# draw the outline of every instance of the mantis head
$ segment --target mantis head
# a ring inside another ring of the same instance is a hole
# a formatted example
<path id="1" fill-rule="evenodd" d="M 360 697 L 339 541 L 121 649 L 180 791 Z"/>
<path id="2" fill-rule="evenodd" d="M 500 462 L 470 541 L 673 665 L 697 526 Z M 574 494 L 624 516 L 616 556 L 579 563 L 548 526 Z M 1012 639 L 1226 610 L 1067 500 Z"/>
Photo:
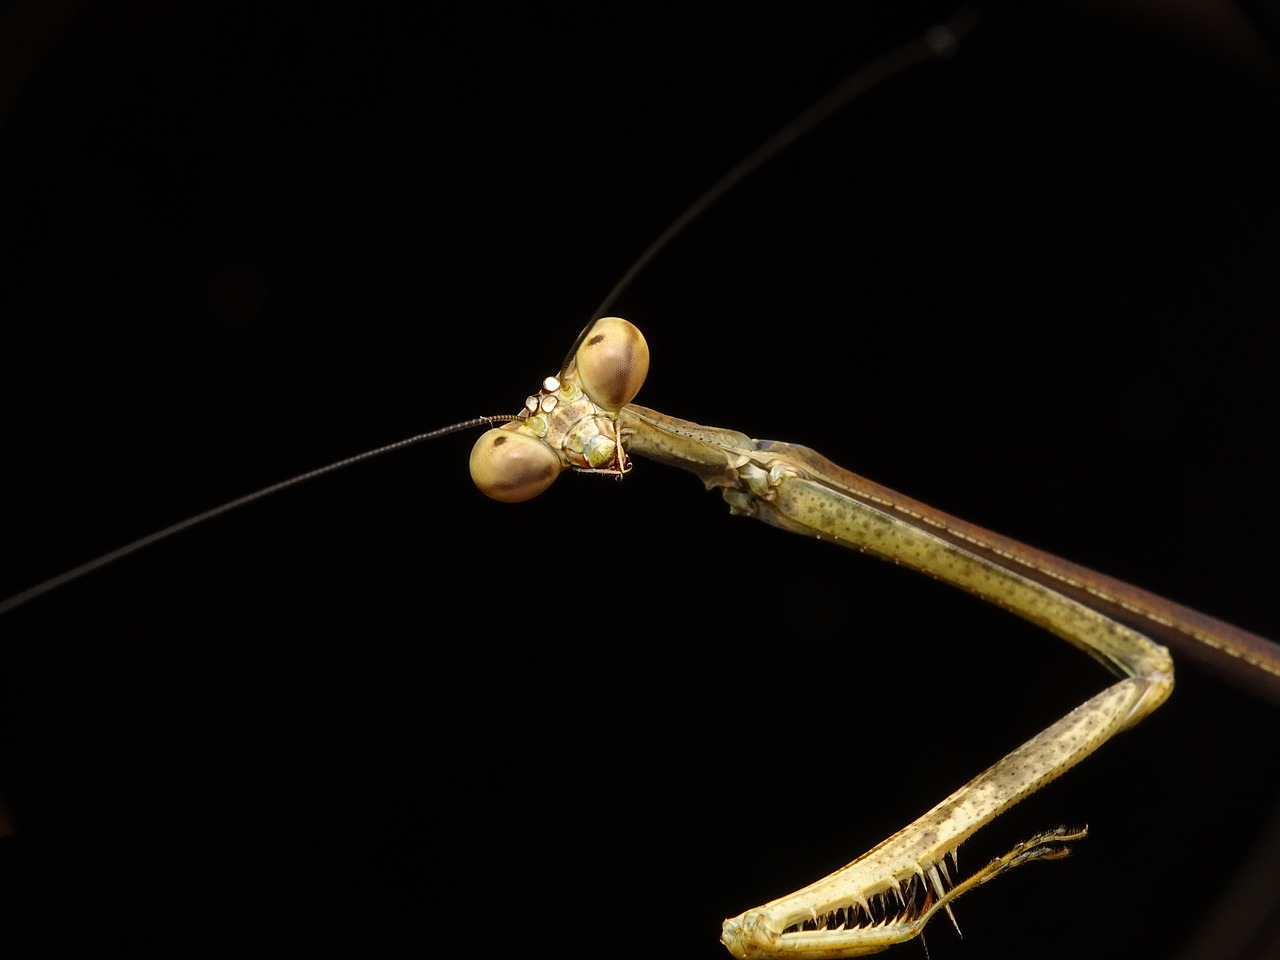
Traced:
<path id="1" fill-rule="evenodd" d="M 597 320 L 582 336 L 575 352 L 558 376 L 545 378 L 540 391 L 526 399 L 524 408 L 515 420 L 486 432 L 475 443 L 470 458 L 471 475 L 478 488 L 490 498 L 505 502 L 522 502 L 543 493 L 565 469 L 621 476 L 630 468 L 617 428 L 617 413 L 636 396 L 648 372 L 649 346 L 637 327 L 622 318 L 607 317 Z"/>

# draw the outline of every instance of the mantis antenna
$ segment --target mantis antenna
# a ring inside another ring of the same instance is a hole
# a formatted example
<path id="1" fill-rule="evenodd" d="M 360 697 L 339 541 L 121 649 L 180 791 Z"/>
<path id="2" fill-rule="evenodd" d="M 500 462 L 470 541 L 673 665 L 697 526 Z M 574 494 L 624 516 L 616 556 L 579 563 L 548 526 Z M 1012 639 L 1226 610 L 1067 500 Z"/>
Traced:
<path id="1" fill-rule="evenodd" d="M 440 437 L 514 418 L 506 416 L 476 418 L 413 436 L 360 453 L 278 482 L 189 517 L 130 542 L 0 601 L 0 616 L 86 575 L 200 524 L 273 495 L 342 469 Z"/>
<path id="2" fill-rule="evenodd" d="M 714 183 L 647 248 L 612 289 L 572 345 L 565 361 L 566 368 L 595 322 L 662 249 L 725 194 L 768 161 L 854 99 L 888 79 L 930 59 L 953 55 L 959 42 L 977 24 L 978 12 L 965 6 L 948 22 L 934 27 L 855 72 Z M 478 417 L 390 443 L 296 475 L 191 516 L 78 565 L 0 601 L 0 616 L 97 570 L 212 519 L 265 498 L 342 469 L 437 438 L 499 422 L 515 420 L 513 416 Z M 520 471 L 539 469 L 537 464 L 525 463 L 521 469 L 509 463 L 515 480 L 494 481 L 489 493 L 498 499 L 527 499 L 549 485 L 554 476 L 544 472 L 545 484 L 525 496 L 530 481 Z M 500 496 L 498 486 L 504 482 L 513 487 Z M 591 456 L 604 456 L 598 442 Z M 638 372 L 637 391 L 647 370 Z M 524 446 L 516 446 L 517 452 L 526 453 Z M 577 466 L 592 466 L 585 461 Z"/>

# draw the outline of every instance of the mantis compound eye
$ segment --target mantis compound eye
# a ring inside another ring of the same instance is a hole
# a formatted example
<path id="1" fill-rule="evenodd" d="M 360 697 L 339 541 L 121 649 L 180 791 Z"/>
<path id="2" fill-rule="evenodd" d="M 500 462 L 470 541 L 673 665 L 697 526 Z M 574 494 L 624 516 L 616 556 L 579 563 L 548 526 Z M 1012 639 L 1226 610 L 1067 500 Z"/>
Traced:
<path id="1" fill-rule="evenodd" d="M 637 327 L 622 318 L 608 317 L 597 320 L 577 350 L 576 363 L 580 383 L 589 398 L 598 406 L 614 414 L 632 400 L 639 391 L 647 374 L 649 363 L 649 351 L 647 343 Z"/>
<path id="2" fill-rule="evenodd" d="M 495 428 L 487 431 L 475 443 L 470 458 L 470 470 L 473 481 L 483 494 L 495 500 L 513 503 L 525 501 L 537 496 L 549 488 L 563 468 L 559 457 L 549 446 L 534 437 L 514 431 Z"/>

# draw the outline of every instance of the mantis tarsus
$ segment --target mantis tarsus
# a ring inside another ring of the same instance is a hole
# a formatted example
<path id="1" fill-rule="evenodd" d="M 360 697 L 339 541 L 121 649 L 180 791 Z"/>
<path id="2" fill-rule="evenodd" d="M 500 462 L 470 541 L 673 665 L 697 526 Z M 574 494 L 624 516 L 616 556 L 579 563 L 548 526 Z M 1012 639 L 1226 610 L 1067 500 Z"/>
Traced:
<path id="1" fill-rule="evenodd" d="M 500 861 L 530 863 L 536 891 L 570 890 L 565 926 L 657 912 L 658 925 L 607 943 L 611 954 L 697 951 L 719 958 L 718 919 L 839 865 L 1097 687 L 1093 665 L 1000 613 L 909 576 L 732 521 L 681 477 L 646 468 L 621 486 L 580 480 L 514 517 L 480 502 L 445 451 L 435 450 L 251 511 L 10 619 L 9 727 L 23 774 L 3 789 L 44 885 L 114 931 L 155 929 L 147 903 L 167 911 L 166 936 L 232 943 L 247 930 L 296 943 L 419 937 L 458 950 L 474 904 L 451 893 Z M 65 340 L 57 365 L 13 361 L 8 523 L 13 588 L 213 501 L 440 419 L 506 409 L 549 370 L 601 289 L 676 208 L 752 144 L 889 38 L 869 23 L 748 25 L 758 39 L 727 50 L 714 26 L 602 25 L 585 40 L 554 24 L 453 25 L 460 38 L 419 52 L 413 25 L 330 23 L 254 34 L 223 22 L 200 25 L 211 65 L 238 47 L 245 62 L 204 73 L 139 35 L 136 74 L 39 86 L 11 121 L 27 215 L 17 307 L 36 324 L 6 357 Z M 642 399 L 697 419 L 800 442 L 921 499 L 1273 636 L 1276 520 L 1264 467 L 1275 387 L 1264 320 L 1275 316 L 1273 190 L 1255 85 L 1160 41 L 1067 16 L 1053 24 L 989 22 L 957 62 L 901 79 L 774 165 L 659 260 L 618 311 L 642 320 L 661 359 Z M 986 956 L 1131 953 L 1131 936 L 1167 955 L 1205 911 L 1277 796 L 1275 713 L 1187 670 L 1161 713 L 996 828 L 995 848 L 1059 822 L 1093 825 L 1080 856 L 960 902 L 960 924 Z M 591 563 L 619 582 L 619 625 L 602 637 L 518 606 L 480 651 L 465 633 L 573 517 L 585 518 L 570 536 L 609 544 Z M 672 583 L 740 609 L 692 634 L 663 632 L 670 614 L 652 611 Z M 252 291 L 256 275 L 269 294 L 255 325 L 199 326 L 205 292 Z M 870 750 L 830 754 L 822 733 L 853 704 L 869 726 Z M 355 83 L 324 40 L 356 44 L 383 78 Z M 438 836 L 457 827 L 475 839 L 465 857 L 442 850 Z M 752 774 L 758 756 L 793 758 L 772 784 Z M 793 684 L 758 685 L 782 648 Z M 83 891 L 111 881 L 120 893 L 95 909 Z M 64 52 L 92 60 L 95 45 L 82 38 Z M 804 90 L 782 80 L 817 63 Z M 511 81 L 490 94 L 481 66 Z M 444 911 L 443 929 L 423 930 L 422 915 Z M 765 36 L 810 31 L 777 49 Z M 451 166 L 424 184 L 427 160 Z"/>

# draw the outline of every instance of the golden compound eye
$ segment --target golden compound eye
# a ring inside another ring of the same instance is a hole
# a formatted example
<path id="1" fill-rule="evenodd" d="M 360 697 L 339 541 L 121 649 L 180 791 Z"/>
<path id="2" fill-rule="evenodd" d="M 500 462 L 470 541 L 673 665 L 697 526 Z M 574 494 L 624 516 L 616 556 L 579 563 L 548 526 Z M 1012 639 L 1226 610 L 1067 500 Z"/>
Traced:
<path id="1" fill-rule="evenodd" d="M 522 433 L 495 428 L 487 431 L 476 442 L 470 455 L 470 470 L 473 481 L 483 494 L 503 502 L 522 502 L 537 496 L 549 487 L 563 469 L 560 460 L 554 451 L 540 440 Z"/>
<path id="2" fill-rule="evenodd" d="M 637 327 L 622 318 L 608 317 L 597 320 L 577 350 L 576 365 L 581 386 L 591 400 L 606 411 L 616 412 L 631 401 L 639 391 L 647 374 L 649 362 L 649 352 L 647 343 Z"/>

